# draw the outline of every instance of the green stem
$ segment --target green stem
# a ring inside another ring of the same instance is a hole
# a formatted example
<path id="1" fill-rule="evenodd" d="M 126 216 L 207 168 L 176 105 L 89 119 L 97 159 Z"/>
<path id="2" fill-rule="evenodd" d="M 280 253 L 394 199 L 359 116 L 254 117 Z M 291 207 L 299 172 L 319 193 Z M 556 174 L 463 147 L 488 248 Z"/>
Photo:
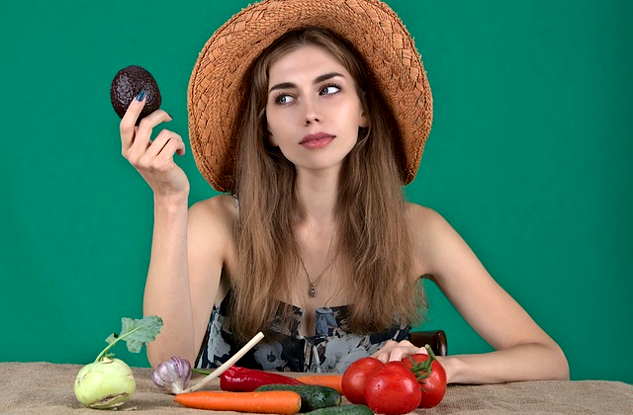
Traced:
<path id="1" fill-rule="evenodd" d="M 422 362 L 417 363 L 410 357 L 412 364 L 411 370 L 419 381 L 426 379 L 430 376 L 432 371 L 431 366 L 433 361 L 437 359 L 433 351 L 429 345 L 425 345 L 425 348 L 428 354 L 429 358 Z"/>
<path id="2" fill-rule="evenodd" d="M 114 346 L 120 339 L 122 337 L 118 337 L 118 338 L 107 346 L 96 358 L 94 363 L 101 361 L 108 350 Z"/>
<path id="3" fill-rule="evenodd" d="M 99 354 L 95 360 L 95 363 L 103 359 L 103 358 L 108 350 L 112 348 L 117 342 L 138 330 L 142 327 L 140 326 L 132 330 L 119 336 L 113 341 Z"/>
<path id="4" fill-rule="evenodd" d="M 436 357 L 431 347 L 427 344 L 426 346 L 425 344 L 425 350 L 426 348 L 428 355 L 429 353 L 430 361 L 436 360 Z"/>
<path id="5" fill-rule="evenodd" d="M 209 375 L 211 372 L 211 370 L 207 370 L 203 369 L 191 368 L 192 372 L 195 373 L 203 375 Z"/>

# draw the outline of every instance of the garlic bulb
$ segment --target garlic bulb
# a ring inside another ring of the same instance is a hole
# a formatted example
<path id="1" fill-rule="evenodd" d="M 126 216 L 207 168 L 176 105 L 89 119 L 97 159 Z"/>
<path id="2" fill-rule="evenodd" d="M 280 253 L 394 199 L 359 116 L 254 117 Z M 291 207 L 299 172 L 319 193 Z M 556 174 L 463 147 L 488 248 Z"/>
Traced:
<path id="1" fill-rule="evenodd" d="M 151 375 L 153 382 L 159 387 L 173 394 L 181 393 L 187 389 L 192 374 L 191 365 L 188 360 L 176 356 L 158 365 L 153 371 Z"/>

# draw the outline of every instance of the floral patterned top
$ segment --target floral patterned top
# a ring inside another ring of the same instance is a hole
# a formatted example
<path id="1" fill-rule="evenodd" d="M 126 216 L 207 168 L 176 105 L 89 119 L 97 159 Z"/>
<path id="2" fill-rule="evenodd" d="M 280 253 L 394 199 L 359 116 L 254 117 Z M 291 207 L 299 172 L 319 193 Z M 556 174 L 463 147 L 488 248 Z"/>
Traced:
<path id="1" fill-rule="evenodd" d="M 324 307 L 317 309 L 316 336 L 303 336 L 299 334 L 299 326 L 304 310 L 292 305 L 293 312 L 292 326 L 288 330 L 275 321 L 270 329 L 280 335 L 280 340 L 268 343 L 260 342 L 237 362 L 238 366 L 257 369 L 276 371 L 309 372 L 332 372 L 343 373 L 351 363 L 363 357 L 369 356 L 381 348 L 386 341 L 391 340 L 399 341 L 410 340 L 412 328 L 408 325 L 398 326 L 394 325 L 383 332 L 361 335 L 350 333 L 348 317 L 349 306 Z M 205 337 L 195 364 L 197 368 L 217 368 L 240 349 L 241 345 L 235 341 L 231 332 L 226 325 L 227 317 L 230 313 L 230 292 L 218 307 L 213 308 Z"/>

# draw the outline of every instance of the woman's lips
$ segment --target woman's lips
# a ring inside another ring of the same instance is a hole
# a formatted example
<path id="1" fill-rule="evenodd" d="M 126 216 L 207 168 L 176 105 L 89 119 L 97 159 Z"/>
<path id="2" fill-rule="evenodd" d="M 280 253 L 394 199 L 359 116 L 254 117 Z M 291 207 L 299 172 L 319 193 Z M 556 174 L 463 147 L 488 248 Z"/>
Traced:
<path id="1" fill-rule="evenodd" d="M 316 149 L 324 147 L 328 145 L 336 136 L 326 133 L 320 132 L 313 134 L 309 134 L 304 137 L 299 144 L 306 148 L 311 149 Z"/>

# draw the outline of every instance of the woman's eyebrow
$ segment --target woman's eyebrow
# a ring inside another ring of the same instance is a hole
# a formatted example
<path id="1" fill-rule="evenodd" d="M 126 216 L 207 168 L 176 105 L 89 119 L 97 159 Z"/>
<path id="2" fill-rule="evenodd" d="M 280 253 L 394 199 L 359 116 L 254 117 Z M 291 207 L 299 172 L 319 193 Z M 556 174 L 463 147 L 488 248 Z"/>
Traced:
<path id="1" fill-rule="evenodd" d="M 275 85 L 270 88 L 269 89 L 269 93 L 275 90 L 282 89 L 291 89 L 296 88 L 296 85 L 293 83 L 287 82 L 283 82 L 285 83 L 280 83 Z"/>
<path id="2" fill-rule="evenodd" d="M 313 81 L 313 84 L 317 84 L 325 81 L 335 77 L 345 77 L 340 73 L 336 72 L 327 73 L 319 76 Z M 269 88 L 269 93 L 275 90 L 282 89 L 291 89 L 296 88 L 296 84 L 289 82 L 284 82 L 275 85 Z"/>
<path id="3" fill-rule="evenodd" d="M 317 84 L 325 81 L 335 77 L 343 77 L 345 76 L 337 72 L 332 72 L 322 75 L 318 76 L 313 82 L 313 84 Z"/>

